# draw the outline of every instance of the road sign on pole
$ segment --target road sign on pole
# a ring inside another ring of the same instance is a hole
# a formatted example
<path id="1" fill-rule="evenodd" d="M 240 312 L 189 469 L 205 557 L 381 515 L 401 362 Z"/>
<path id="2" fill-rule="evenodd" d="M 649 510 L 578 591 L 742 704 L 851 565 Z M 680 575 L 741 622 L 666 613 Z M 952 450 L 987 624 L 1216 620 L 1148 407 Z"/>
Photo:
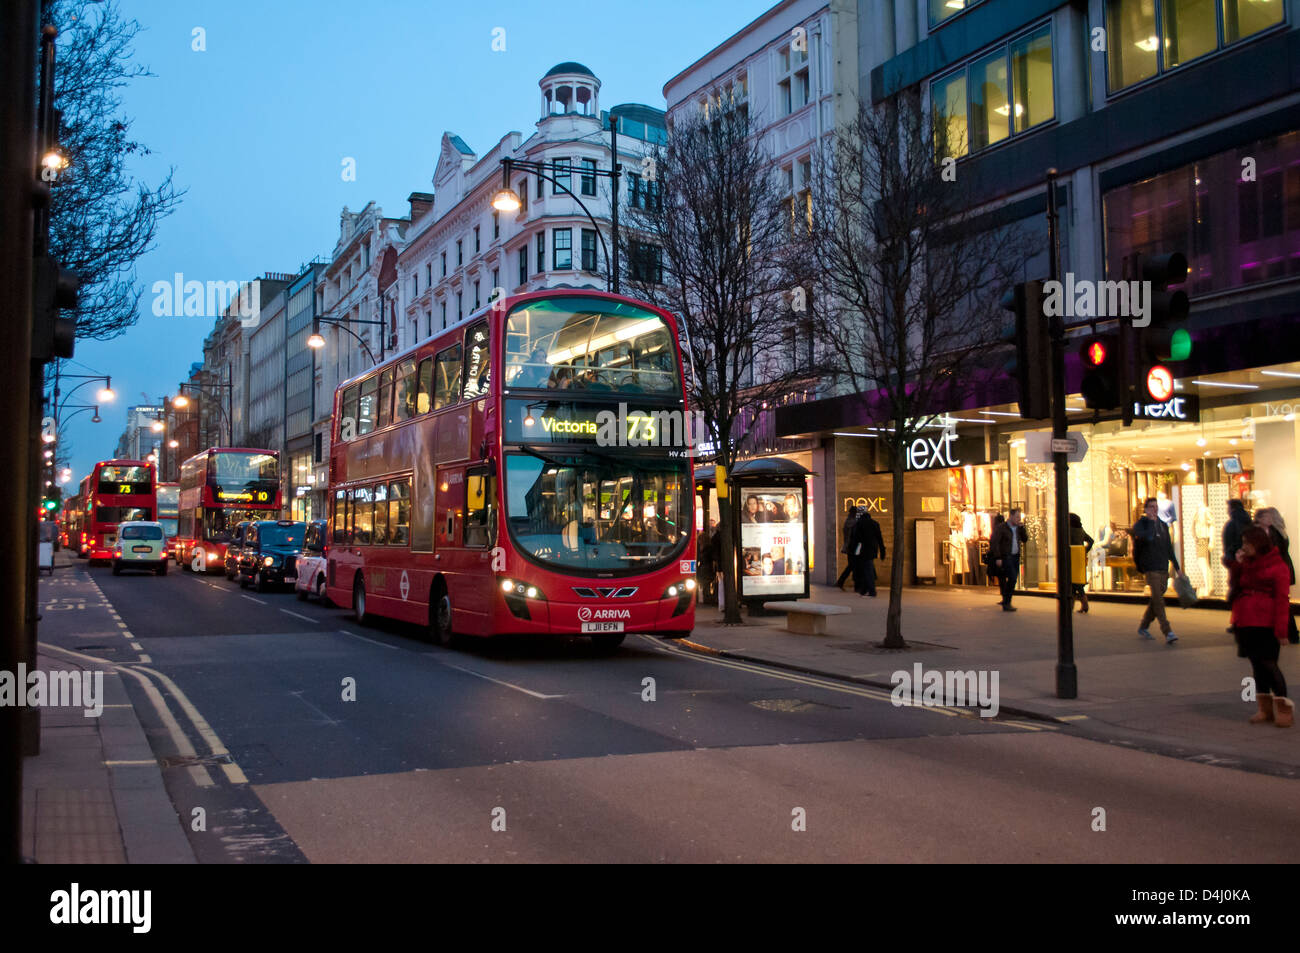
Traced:
<path id="1" fill-rule="evenodd" d="M 1067 462 L 1076 463 L 1083 460 L 1088 449 L 1088 444 L 1082 432 L 1071 431 L 1063 438 L 1056 438 L 1049 432 L 1033 432 L 1025 434 L 1025 461 L 1033 463 L 1053 463 L 1055 453 L 1067 453 Z"/>

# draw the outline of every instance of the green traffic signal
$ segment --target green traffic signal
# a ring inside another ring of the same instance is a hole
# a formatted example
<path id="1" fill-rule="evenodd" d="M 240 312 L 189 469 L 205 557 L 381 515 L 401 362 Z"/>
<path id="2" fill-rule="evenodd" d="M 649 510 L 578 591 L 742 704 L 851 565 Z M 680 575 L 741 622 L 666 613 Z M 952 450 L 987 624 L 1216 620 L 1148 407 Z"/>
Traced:
<path id="1" fill-rule="evenodd" d="M 1184 328 L 1177 328 L 1171 333 L 1169 345 L 1169 361 L 1183 361 L 1190 357 L 1192 350 L 1192 339 L 1188 330 Z"/>

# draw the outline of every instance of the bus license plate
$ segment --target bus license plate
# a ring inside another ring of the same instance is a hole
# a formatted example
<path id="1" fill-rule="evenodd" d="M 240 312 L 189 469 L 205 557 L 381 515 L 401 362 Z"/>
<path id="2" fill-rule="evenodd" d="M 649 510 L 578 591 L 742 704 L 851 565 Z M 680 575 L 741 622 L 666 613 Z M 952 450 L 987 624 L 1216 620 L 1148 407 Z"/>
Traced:
<path id="1" fill-rule="evenodd" d="M 624 622 L 602 621 L 600 622 L 585 622 L 581 623 L 581 631 L 583 634 L 594 633 L 599 633 L 624 632 Z"/>
<path id="2" fill-rule="evenodd" d="M 147 553 L 151 552 L 151 547 L 147 545 L 138 545 L 132 547 L 132 552 L 139 553 Z"/>

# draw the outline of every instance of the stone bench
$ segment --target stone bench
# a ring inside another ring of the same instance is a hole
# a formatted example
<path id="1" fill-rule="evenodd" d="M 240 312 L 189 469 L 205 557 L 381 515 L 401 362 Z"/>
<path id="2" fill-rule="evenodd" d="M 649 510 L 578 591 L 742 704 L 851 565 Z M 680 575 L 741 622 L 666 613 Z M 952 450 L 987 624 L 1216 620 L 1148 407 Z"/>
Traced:
<path id="1" fill-rule="evenodd" d="M 766 610 L 786 613 L 786 630 L 794 633 L 805 634 L 823 635 L 827 633 L 827 617 L 842 614 L 848 614 L 852 611 L 847 607 L 836 605 L 797 601 L 764 602 L 762 607 Z"/>

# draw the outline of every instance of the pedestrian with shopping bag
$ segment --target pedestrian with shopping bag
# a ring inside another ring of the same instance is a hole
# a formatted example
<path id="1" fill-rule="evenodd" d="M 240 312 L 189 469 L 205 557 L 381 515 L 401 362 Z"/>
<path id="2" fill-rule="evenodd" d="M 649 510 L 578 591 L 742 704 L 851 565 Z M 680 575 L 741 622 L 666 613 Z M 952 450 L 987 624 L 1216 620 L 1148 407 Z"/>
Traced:
<path id="1" fill-rule="evenodd" d="M 880 524 L 871 517 L 864 507 L 862 507 L 850 538 L 852 545 L 852 559 L 854 563 L 854 574 L 855 590 L 860 596 L 865 595 L 875 598 L 877 594 L 874 561 L 877 557 L 883 560 L 886 554 Z"/>
<path id="2" fill-rule="evenodd" d="M 1069 513 L 1070 541 L 1072 553 L 1072 597 L 1081 598 L 1080 614 L 1086 614 L 1089 610 L 1087 587 L 1087 575 L 1088 555 L 1094 544 L 1093 538 L 1087 534 L 1078 515 Z M 1076 552 L 1076 547 L 1082 547 L 1082 553 Z"/>
<path id="3" fill-rule="evenodd" d="M 845 568 L 834 585 L 842 591 L 846 580 L 853 574 L 854 568 L 851 540 L 853 529 L 858 519 L 858 507 L 851 507 L 848 511 L 842 526 L 842 544 L 839 552 L 846 555 L 847 559 Z"/>
<path id="4" fill-rule="evenodd" d="M 1236 560 L 1228 568 L 1233 593 L 1231 615 L 1239 656 L 1251 660 L 1258 710 L 1249 720 L 1256 724 L 1271 722 L 1280 727 L 1292 727 L 1294 704 L 1287 696 L 1286 682 L 1278 664 L 1281 646 L 1287 639 L 1287 621 L 1290 615 L 1289 576 L 1285 563 L 1263 527 L 1252 525 L 1243 530 L 1241 547 Z"/>

